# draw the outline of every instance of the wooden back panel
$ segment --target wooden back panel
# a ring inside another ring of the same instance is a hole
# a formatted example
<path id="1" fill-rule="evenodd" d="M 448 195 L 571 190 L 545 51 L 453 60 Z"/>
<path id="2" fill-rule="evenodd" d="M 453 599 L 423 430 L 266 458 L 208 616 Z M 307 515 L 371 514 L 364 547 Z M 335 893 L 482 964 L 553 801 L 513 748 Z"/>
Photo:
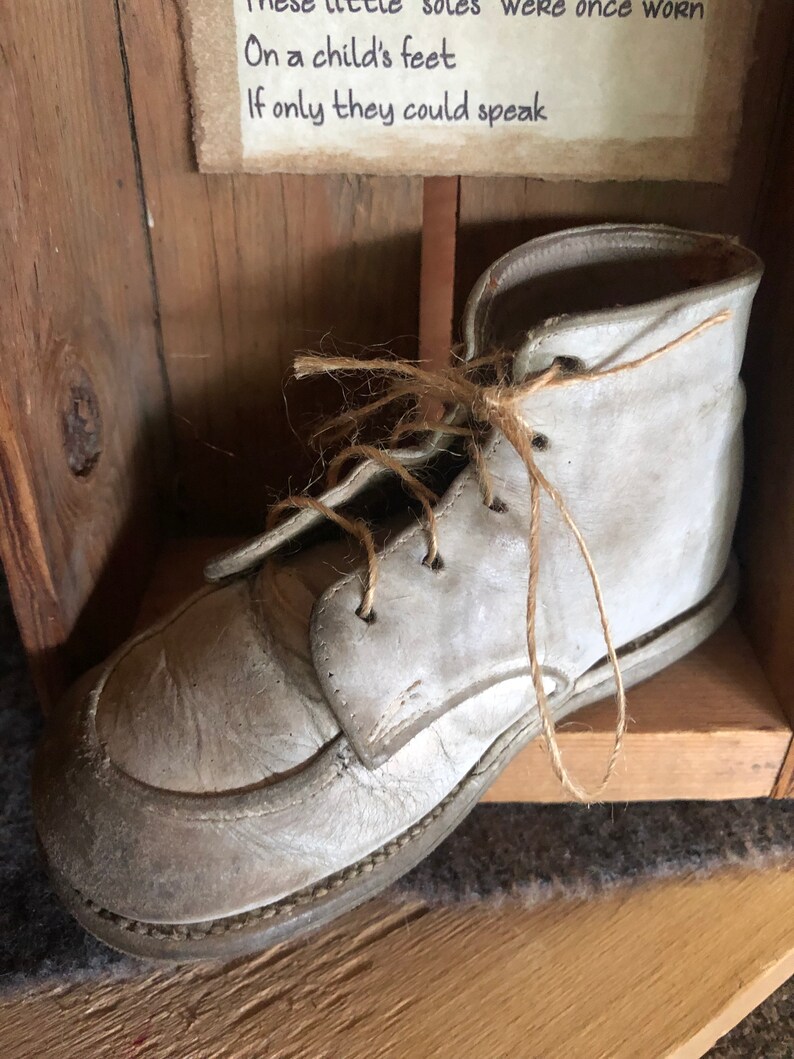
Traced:
<path id="1" fill-rule="evenodd" d="M 339 397 L 336 386 L 288 386 L 289 412 L 285 409 L 284 384 L 295 350 L 334 340 L 362 346 L 388 341 L 398 353 L 417 355 L 422 208 L 422 181 L 348 176 L 204 176 L 197 172 L 192 149 L 190 104 L 177 4 L 148 0 L 122 7 L 121 27 L 129 59 L 131 97 L 138 133 L 153 250 L 155 278 L 177 445 L 179 528 L 190 533 L 249 532 L 262 528 L 267 504 L 290 484 L 302 489 L 314 461 L 297 435 L 306 415 L 333 408 Z"/>
<path id="2" fill-rule="evenodd" d="M 403 355 L 417 354 L 422 181 L 357 177 L 204 177 L 197 172 L 192 152 L 189 99 L 177 5 L 148 0 L 134 5 L 44 2 L 41 6 L 5 5 L 0 15 L 2 102 L 2 212 L 9 239 L 4 239 L 0 405 L 0 495 L 3 507 L 2 557 L 43 702 L 51 701 L 76 674 L 109 652 L 130 627 L 164 532 L 256 531 L 275 492 L 304 484 L 313 460 L 293 433 L 293 422 L 336 404 L 337 388 L 319 385 L 294 392 L 289 416 L 282 396 L 284 378 L 295 349 L 317 345 L 324 335 L 361 346 L 388 340 Z"/>

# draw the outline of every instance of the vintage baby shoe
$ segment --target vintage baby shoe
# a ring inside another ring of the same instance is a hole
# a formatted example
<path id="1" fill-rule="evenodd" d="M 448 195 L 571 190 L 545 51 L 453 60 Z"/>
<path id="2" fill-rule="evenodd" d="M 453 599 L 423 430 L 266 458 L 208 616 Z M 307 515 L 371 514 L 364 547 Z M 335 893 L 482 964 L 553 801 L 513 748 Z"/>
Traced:
<path id="1" fill-rule="evenodd" d="M 353 447 L 362 460 L 320 498 L 282 516 L 271 531 L 208 565 L 209 585 L 84 678 L 56 711 L 35 763 L 34 796 L 39 838 L 54 884 L 82 925 L 114 946 L 140 955 L 183 959 L 227 955 L 261 947 L 330 919 L 380 890 L 419 861 L 460 822 L 511 757 L 542 730 L 556 754 L 551 722 L 616 689 L 615 648 L 625 685 L 648 677 L 707 637 L 730 611 L 736 590 L 729 550 L 741 485 L 743 389 L 738 377 L 751 303 L 762 271 L 757 257 L 730 240 L 660 227 L 619 225 L 582 228 L 537 239 L 499 259 L 477 284 L 466 311 L 464 360 L 446 374 L 405 368 L 396 360 L 366 364 L 400 391 L 446 403 L 447 419 L 419 448 L 381 450 Z M 370 532 L 358 516 L 401 481 L 426 512 L 393 510 Z M 302 370 L 352 370 L 344 358 Z"/>

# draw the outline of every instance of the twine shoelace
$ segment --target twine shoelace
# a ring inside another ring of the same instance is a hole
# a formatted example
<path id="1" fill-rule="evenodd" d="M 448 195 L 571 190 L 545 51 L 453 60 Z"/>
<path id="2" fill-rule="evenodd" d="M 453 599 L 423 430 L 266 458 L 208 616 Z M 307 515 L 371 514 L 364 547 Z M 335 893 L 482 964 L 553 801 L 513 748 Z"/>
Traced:
<path id="1" fill-rule="evenodd" d="M 543 737 L 555 776 L 572 798 L 588 804 L 603 795 L 620 758 L 627 725 L 627 705 L 622 675 L 605 608 L 601 586 L 590 552 L 561 494 L 538 467 L 534 453 L 545 448 L 548 439 L 532 430 L 518 407 L 528 398 L 543 391 L 607 379 L 639 368 L 667 354 L 732 318 L 730 310 L 722 310 L 664 345 L 634 361 L 603 369 L 582 369 L 580 362 L 559 356 L 547 369 L 514 386 L 507 381 L 510 354 L 502 351 L 437 370 L 425 368 L 416 363 L 389 359 L 361 360 L 354 357 L 298 355 L 294 367 L 296 378 L 322 374 L 339 375 L 361 372 L 391 380 L 386 395 L 330 420 L 320 432 L 343 434 L 393 402 L 409 398 L 415 400 L 418 409 L 443 408 L 448 415 L 436 421 L 426 414 L 399 425 L 390 438 L 392 445 L 402 434 L 429 431 L 465 437 L 486 506 L 499 513 L 507 508 L 495 495 L 483 447 L 483 438 L 491 429 L 500 431 L 521 460 L 529 478 L 530 514 L 528 533 L 529 562 L 526 617 L 526 639 L 530 670 Z M 540 563 L 541 498 L 544 493 L 553 503 L 576 542 L 590 577 L 608 658 L 615 679 L 617 716 L 614 739 L 602 780 L 594 790 L 588 790 L 575 781 L 564 764 L 545 690 L 536 634 L 537 598 Z M 356 443 L 343 449 L 328 466 L 327 487 L 334 487 L 343 466 L 352 458 L 370 459 L 397 475 L 420 502 L 425 512 L 428 550 L 423 562 L 434 570 L 441 567 L 436 516 L 432 507 L 440 498 L 384 447 Z M 358 616 L 367 623 L 375 620 L 374 604 L 379 574 L 379 560 L 373 533 L 362 519 L 346 517 L 328 504 L 309 496 L 289 496 L 271 509 L 267 527 L 272 528 L 287 509 L 312 509 L 360 542 L 366 554 L 366 576 Z M 491 369 L 497 382 L 483 382 L 483 369 Z M 453 422 L 460 412 L 465 412 L 466 424 Z"/>

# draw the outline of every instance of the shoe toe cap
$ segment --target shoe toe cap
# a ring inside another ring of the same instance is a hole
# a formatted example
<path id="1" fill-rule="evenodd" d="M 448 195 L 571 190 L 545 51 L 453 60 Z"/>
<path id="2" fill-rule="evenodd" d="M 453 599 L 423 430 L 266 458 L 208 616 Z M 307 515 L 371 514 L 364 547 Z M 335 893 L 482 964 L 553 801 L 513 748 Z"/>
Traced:
<path id="1" fill-rule="evenodd" d="M 301 652 L 287 651 L 251 606 L 249 584 L 237 583 L 200 594 L 174 615 L 122 647 L 115 656 L 79 681 L 54 711 L 36 757 L 33 788 L 37 830 L 47 863 L 61 890 L 73 889 L 103 908 L 127 916 L 174 922 L 225 914 L 240 894 L 256 891 L 264 859 L 274 859 L 266 843 L 248 838 L 260 818 L 276 813 L 336 757 L 338 729 Z"/>
<path id="2" fill-rule="evenodd" d="M 323 698 L 308 658 L 284 648 L 251 604 L 249 583 L 240 582 L 200 594 L 188 605 L 135 640 L 121 652 L 102 679 L 96 706 L 96 735 L 116 767 L 142 783 L 159 789 L 197 794 L 228 792 L 274 782 L 306 764 L 338 734 L 338 727 Z"/>

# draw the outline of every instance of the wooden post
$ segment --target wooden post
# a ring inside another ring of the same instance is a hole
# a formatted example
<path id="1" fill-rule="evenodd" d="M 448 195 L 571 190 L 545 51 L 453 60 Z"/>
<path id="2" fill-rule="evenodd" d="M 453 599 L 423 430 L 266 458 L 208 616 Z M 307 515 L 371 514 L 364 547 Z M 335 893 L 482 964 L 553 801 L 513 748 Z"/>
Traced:
<path id="1" fill-rule="evenodd" d="M 453 324 L 456 252 L 460 181 L 456 176 L 424 179 L 419 325 L 420 355 L 423 360 L 437 366 L 447 363 L 453 340 Z"/>

